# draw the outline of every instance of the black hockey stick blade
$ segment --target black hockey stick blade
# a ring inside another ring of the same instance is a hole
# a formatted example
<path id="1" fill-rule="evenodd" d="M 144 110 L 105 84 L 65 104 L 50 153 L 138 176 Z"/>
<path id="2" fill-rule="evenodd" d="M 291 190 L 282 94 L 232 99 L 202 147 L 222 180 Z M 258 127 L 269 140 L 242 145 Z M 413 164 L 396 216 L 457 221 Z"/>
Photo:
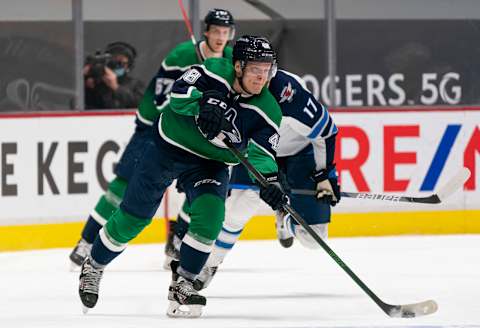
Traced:
<path id="1" fill-rule="evenodd" d="M 381 307 L 384 312 L 391 317 L 400 318 L 410 318 L 422 316 L 431 314 L 437 311 L 438 307 L 437 303 L 433 300 L 428 300 L 422 302 L 403 305 L 391 305 L 384 303 Z"/>
<path id="2" fill-rule="evenodd" d="M 463 186 L 470 176 L 470 170 L 464 167 L 439 190 L 438 193 L 423 197 L 402 196 L 396 195 L 355 192 L 341 192 L 341 197 L 373 200 L 379 200 L 393 202 L 407 202 L 412 203 L 435 204 L 439 204 Z M 292 189 L 293 194 L 316 196 L 317 192 L 315 190 L 301 189 Z"/>

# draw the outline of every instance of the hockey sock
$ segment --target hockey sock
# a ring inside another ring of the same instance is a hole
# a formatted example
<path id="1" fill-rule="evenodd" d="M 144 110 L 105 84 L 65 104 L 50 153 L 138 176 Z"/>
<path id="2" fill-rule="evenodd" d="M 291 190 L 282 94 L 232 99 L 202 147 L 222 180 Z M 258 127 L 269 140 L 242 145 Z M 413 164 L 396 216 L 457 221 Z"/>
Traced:
<path id="1" fill-rule="evenodd" d="M 217 238 L 223 221 L 225 209 L 223 199 L 215 195 L 209 194 L 202 194 L 193 201 L 191 205 L 191 211 L 190 216 L 191 220 L 188 232 L 183 238 L 180 250 L 180 263 L 179 274 L 189 279 L 195 278 L 200 272 L 207 260 L 212 249 L 214 240 Z"/>
<path id="2" fill-rule="evenodd" d="M 185 200 L 180 211 L 179 211 L 178 215 L 176 219 L 176 224 L 172 225 L 173 227 L 174 225 L 174 232 L 176 236 L 177 236 L 179 240 L 182 240 L 188 230 L 190 221 L 190 207 L 187 200 Z"/>
<path id="3" fill-rule="evenodd" d="M 123 251 L 126 247 L 128 242 L 134 238 L 151 222 L 151 218 L 148 219 L 136 217 L 127 213 L 120 209 L 118 209 L 105 226 L 100 230 L 99 234 L 95 240 L 92 248 L 91 255 L 95 262 L 101 265 L 105 265 L 109 263 Z"/>
<path id="4" fill-rule="evenodd" d="M 205 264 L 207 260 L 212 249 L 213 244 L 213 240 L 204 240 L 200 241 L 188 234 L 184 236 L 180 249 L 180 266 L 177 272 L 181 275 L 188 279 L 193 280 L 198 275 Z"/>
<path id="5" fill-rule="evenodd" d="M 177 237 L 181 240 L 182 240 L 187 232 L 189 227 L 189 223 L 185 220 L 179 215 L 178 215 L 176 224 L 175 225 L 175 230 L 174 232 Z"/>
<path id="6" fill-rule="evenodd" d="M 220 233 L 215 242 L 214 247 L 211 254 L 208 259 L 207 266 L 211 267 L 215 267 L 220 265 L 230 250 L 231 250 L 238 239 L 243 229 L 238 231 L 230 231 L 223 227 Z"/>
<path id="7" fill-rule="evenodd" d="M 99 200 L 95 208 L 89 216 L 81 234 L 84 240 L 89 243 L 93 243 L 99 231 L 106 223 L 110 217 L 117 209 L 122 199 L 127 186 L 127 181 L 121 178 L 116 177 L 110 184 L 106 192 Z"/>
<path id="8" fill-rule="evenodd" d="M 99 223 L 99 224 L 103 226 L 118 208 L 123 198 L 125 191 L 127 187 L 127 181 L 121 178 L 117 177 L 110 183 L 106 192 L 100 199 L 95 207 L 94 211 L 89 215 Z"/>
<path id="9" fill-rule="evenodd" d="M 92 244 L 97 236 L 99 231 L 102 227 L 102 225 L 100 224 L 90 216 L 89 217 L 82 231 L 81 237 L 82 235 L 82 237 L 87 243 Z"/>

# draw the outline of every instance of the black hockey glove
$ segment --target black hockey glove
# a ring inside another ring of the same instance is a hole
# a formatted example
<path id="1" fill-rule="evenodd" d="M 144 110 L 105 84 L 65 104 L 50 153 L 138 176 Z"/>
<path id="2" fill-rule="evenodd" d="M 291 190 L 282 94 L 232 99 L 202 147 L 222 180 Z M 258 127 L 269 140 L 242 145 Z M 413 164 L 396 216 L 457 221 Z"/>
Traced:
<path id="1" fill-rule="evenodd" d="M 203 93 L 203 96 L 199 102 L 200 110 L 197 122 L 198 127 L 203 135 L 209 140 L 214 139 L 221 131 L 226 124 L 226 120 L 224 118 L 224 113 L 228 107 L 227 104 L 227 99 L 225 95 L 218 91 L 214 90 L 208 90 Z"/>
<path id="2" fill-rule="evenodd" d="M 288 203 L 288 196 L 284 192 L 277 176 L 265 177 L 268 183 L 266 187 L 260 186 L 260 191 L 259 195 L 261 199 L 267 203 L 273 210 L 277 210 L 281 209 L 284 205 Z"/>
<path id="3" fill-rule="evenodd" d="M 340 189 L 340 185 L 338 183 L 337 173 L 336 171 L 335 164 L 331 164 L 325 169 L 320 170 L 313 173 L 312 178 L 316 184 L 316 196 L 318 200 L 329 204 L 334 207 L 341 199 Z"/>

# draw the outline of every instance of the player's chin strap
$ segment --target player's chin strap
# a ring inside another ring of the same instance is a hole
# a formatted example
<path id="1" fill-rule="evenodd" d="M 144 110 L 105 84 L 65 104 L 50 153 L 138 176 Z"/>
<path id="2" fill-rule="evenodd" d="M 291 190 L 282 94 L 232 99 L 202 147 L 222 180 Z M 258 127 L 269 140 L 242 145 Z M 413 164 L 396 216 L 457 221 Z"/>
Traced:
<path id="1" fill-rule="evenodd" d="M 391 317 L 400 317 L 407 318 L 427 315 L 436 312 L 438 308 L 438 306 L 434 300 L 428 300 L 423 302 L 403 305 L 391 305 L 384 302 L 352 271 L 328 245 L 288 203 L 282 208 L 291 215 L 293 219 L 303 227 L 310 235 L 328 254 L 354 281 L 385 313 Z M 232 153 L 246 168 L 257 180 L 262 187 L 266 187 L 268 183 L 261 173 L 236 149 L 228 138 L 220 134 L 219 137 L 225 144 Z"/>

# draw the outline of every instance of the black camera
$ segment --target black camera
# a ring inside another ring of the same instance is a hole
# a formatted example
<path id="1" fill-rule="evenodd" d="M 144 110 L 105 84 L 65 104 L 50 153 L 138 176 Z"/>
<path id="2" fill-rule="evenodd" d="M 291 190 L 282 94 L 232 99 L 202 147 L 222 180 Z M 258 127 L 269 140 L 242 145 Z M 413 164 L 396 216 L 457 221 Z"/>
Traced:
<path id="1" fill-rule="evenodd" d="M 105 68 L 111 64 L 112 58 L 111 54 L 106 52 L 102 53 L 98 50 L 93 54 L 86 56 L 86 65 L 90 65 L 90 69 L 87 77 L 93 78 L 96 83 L 101 82 L 103 77 L 105 73 Z"/>

